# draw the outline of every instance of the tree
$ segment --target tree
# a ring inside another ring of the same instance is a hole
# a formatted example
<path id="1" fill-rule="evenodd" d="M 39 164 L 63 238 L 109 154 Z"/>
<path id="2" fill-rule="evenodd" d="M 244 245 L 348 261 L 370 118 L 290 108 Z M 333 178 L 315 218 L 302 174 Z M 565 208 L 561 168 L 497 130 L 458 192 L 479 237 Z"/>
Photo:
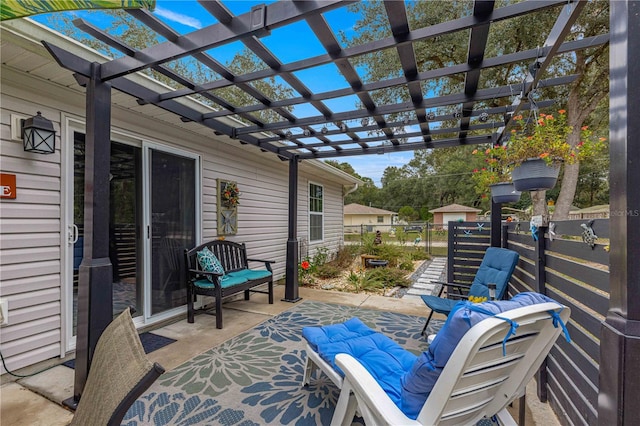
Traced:
<path id="1" fill-rule="evenodd" d="M 399 209 L 398 215 L 399 219 L 408 223 L 415 220 L 419 217 L 419 213 L 414 209 L 410 206 L 404 206 Z"/>
<path id="2" fill-rule="evenodd" d="M 347 195 L 344 200 L 345 204 L 355 203 L 363 205 L 380 205 L 380 190 L 375 185 L 372 178 L 360 176 L 355 170 L 351 164 L 344 162 L 340 163 L 335 160 L 325 160 L 326 163 L 355 177 L 363 181 L 363 184 L 359 185 L 355 191 Z"/>

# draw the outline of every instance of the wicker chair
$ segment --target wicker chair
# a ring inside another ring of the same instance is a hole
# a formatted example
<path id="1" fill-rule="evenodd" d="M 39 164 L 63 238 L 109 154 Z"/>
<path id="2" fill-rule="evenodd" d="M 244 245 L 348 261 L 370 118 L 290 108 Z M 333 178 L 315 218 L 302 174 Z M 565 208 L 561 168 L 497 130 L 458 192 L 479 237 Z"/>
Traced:
<path id="1" fill-rule="evenodd" d="M 102 334 L 98 341 L 85 387 L 78 405 L 71 425 L 120 425 L 125 414 L 133 403 L 165 370 L 159 364 L 150 362 L 147 358 L 136 330 L 129 310 L 127 309 L 109 324 Z"/>

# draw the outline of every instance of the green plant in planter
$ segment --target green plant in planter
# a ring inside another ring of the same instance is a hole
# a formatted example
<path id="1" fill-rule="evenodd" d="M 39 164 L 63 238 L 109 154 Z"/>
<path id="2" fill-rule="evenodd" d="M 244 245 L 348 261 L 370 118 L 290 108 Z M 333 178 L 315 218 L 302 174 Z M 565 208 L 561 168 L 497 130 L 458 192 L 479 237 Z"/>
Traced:
<path id="1" fill-rule="evenodd" d="M 567 123 L 566 111 L 561 108 L 556 115 L 541 113 L 535 118 L 524 119 L 521 115 L 514 117 L 516 125 L 511 131 L 511 135 L 507 145 L 505 160 L 512 169 L 528 159 L 542 159 L 548 164 L 564 162 L 570 164 L 591 158 L 605 147 L 605 138 L 595 138 L 587 126 L 581 127 L 580 141 L 574 148 L 566 141 L 573 130 Z"/>
<path id="2" fill-rule="evenodd" d="M 566 111 L 561 109 L 556 115 L 543 113 L 525 118 L 521 114 L 514 117 L 515 126 L 511 131 L 509 140 L 504 145 L 495 145 L 485 149 L 475 149 L 472 154 L 484 157 L 485 166 L 479 169 L 475 169 L 472 177 L 478 193 L 485 194 L 490 185 L 510 181 L 513 170 L 525 161 L 535 159 L 543 160 L 545 164 L 559 168 L 561 163 L 571 164 L 591 158 L 606 147 L 604 138 L 595 138 L 587 126 L 582 127 L 580 142 L 573 148 L 567 141 L 572 129 L 567 123 Z"/>
<path id="3" fill-rule="evenodd" d="M 479 168 L 473 169 L 472 179 L 475 184 L 475 188 L 477 193 L 484 195 L 486 194 L 491 185 L 511 181 L 510 166 L 507 159 L 507 146 L 495 145 L 484 149 L 476 149 L 472 151 L 473 155 L 483 157 L 486 166 Z"/>

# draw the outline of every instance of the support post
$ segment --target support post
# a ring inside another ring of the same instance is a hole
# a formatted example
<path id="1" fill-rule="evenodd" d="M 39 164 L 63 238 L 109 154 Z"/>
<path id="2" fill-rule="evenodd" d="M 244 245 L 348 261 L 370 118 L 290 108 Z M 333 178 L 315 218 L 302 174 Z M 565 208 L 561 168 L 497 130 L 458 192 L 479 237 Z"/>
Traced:
<path id="1" fill-rule="evenodd" d="M 610 127 L 610 287 L 609 310 L 602 326 L 600 349 L 598 414 L 598 423 L 602 425 L 631 425 L 640 424 L 640 381 L 637 373 L 640 369 L 640 259 L 640 194 L 637 188 L 640 177 L 640 145 L 637 140 L 640 133 L 640 78 L 640 1 L 610 1 L 610 100 L 609 105 Z"/>
<path id="2" fill-rule="evenodd" d="M 502 204 L 494 202 L 492 198 L 491 205 L 491 230 L 490 245 L 493 247 L 501 247 L 502 242 L 501 235 L 501 225 L 502 227 L 501 218 L 501 210 Z"/>
<path id="3" fill-rule="evenodd" d="M 289 189 L 288 212 L 288 233 L 286 261 L 285 295 L 282 301 L 296 302 L 302 299 L 299 296 L 298 270 L 299 258 L 299 243 L 297 237 L 297 210 L 298 178 L 298 156 L 294 156 L 289 162 Z"/>
<path id="4" fill-rule="evenodd" d="M 546 295 L 546 278 L 545 237 L 548 227 L 546 226 L 540 226 L 537 231 L 537 241 L 534 241 L 535 245 L 535 254 L 536 258 L 535 269 L 535 279 L 536 287 L 534 291 Z M 537 394 L 540 401 L 544 403 L 548 400 L 547 384 L 548 380 L 547 371 L 547 362 L 546 357 L 536 374 Z"/>
<path id="5" fill-rule="evenodd" d="M 91 66 L 91 76 L 87 85 L 86 104 L 85 176 L 84 187 L 84 246 L 82 262 L 79 269 L 77 315 L 77 335 L 74 386 L 74 396 L 65 401 L 65 405 L 75 408 L 82 394 L 91 365 L 91 361 L 99 338 L 113 318 L 112 265 L 109 257 L 110 145 L 111 110 L 111 85 L 100 81 L 100 64 L 94 62 Z"/>

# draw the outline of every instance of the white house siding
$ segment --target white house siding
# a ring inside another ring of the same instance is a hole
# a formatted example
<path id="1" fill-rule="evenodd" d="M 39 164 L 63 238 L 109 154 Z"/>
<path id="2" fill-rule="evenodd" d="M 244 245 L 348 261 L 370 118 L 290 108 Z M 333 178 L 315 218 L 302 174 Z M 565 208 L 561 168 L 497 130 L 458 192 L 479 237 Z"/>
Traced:
<path id="1" fill-rule="evenodd" d="M 66 346 L 64 297 L 66 286 L 63 275 L 66 239 L 61 159 L 61 150 L 67 137 L 64 117 L 83 117 L 85 96 L 69 72 L 62 70 L 49 58 L 41 63 L 34 54 L 27 53 L 3 40 L 1 53 L 3 58 L 1 94 L 2 98 L 0 145 L 0 167 L 3 172 L 17 175 L 17 200 L 2 200 L 0 207 L 0 296 L 8 301 L 10 324 L 0 330 L 0 347 L 8 368 L 13 370 L 64 354 Z M 133 139 L 140 139 L 200 154 L 202 175 L 202 240 L 217 238 L 216 207 L 216 178 L 236 180 L 242 193 L 238 213 L 238 234 L 226 238 L 247 243 L 249 257 L 275 260 L 274 273 L 276 279 L 283 278 L 285 271 L 288 213 L 288 162 L 248 145 L 217 140 L 212 131 L 193 123 L 183 124 L 178 117 L 169 117 L 176 126 L 151 118 L 147 114 L 167 120 L 166 113 L 152 106 L 140 106 L 132 99 L 114 91 L 112 95 L 112 124 L 114 130 L 125 132 Z M 326 247 L 333 250 L 342 244 L 342 185 L 350 183 L 345 178 L 327 172 L 326 166 L 318 168 L 304 161 L 300 166 L 298 204 L 298 237 L 308 239 L 308 182 L 312 181 L 325 187 L 324 241 L 313 245 Z M 11 140 L 11 114 L 33 116 L 38 111 L 55 123 L 57 152 L 52 155 L 30 154 L 23 151 L 21 142 Z M 20 65 L 29 60 L 34 67 L 28 75 L 20 71 Z"/>

